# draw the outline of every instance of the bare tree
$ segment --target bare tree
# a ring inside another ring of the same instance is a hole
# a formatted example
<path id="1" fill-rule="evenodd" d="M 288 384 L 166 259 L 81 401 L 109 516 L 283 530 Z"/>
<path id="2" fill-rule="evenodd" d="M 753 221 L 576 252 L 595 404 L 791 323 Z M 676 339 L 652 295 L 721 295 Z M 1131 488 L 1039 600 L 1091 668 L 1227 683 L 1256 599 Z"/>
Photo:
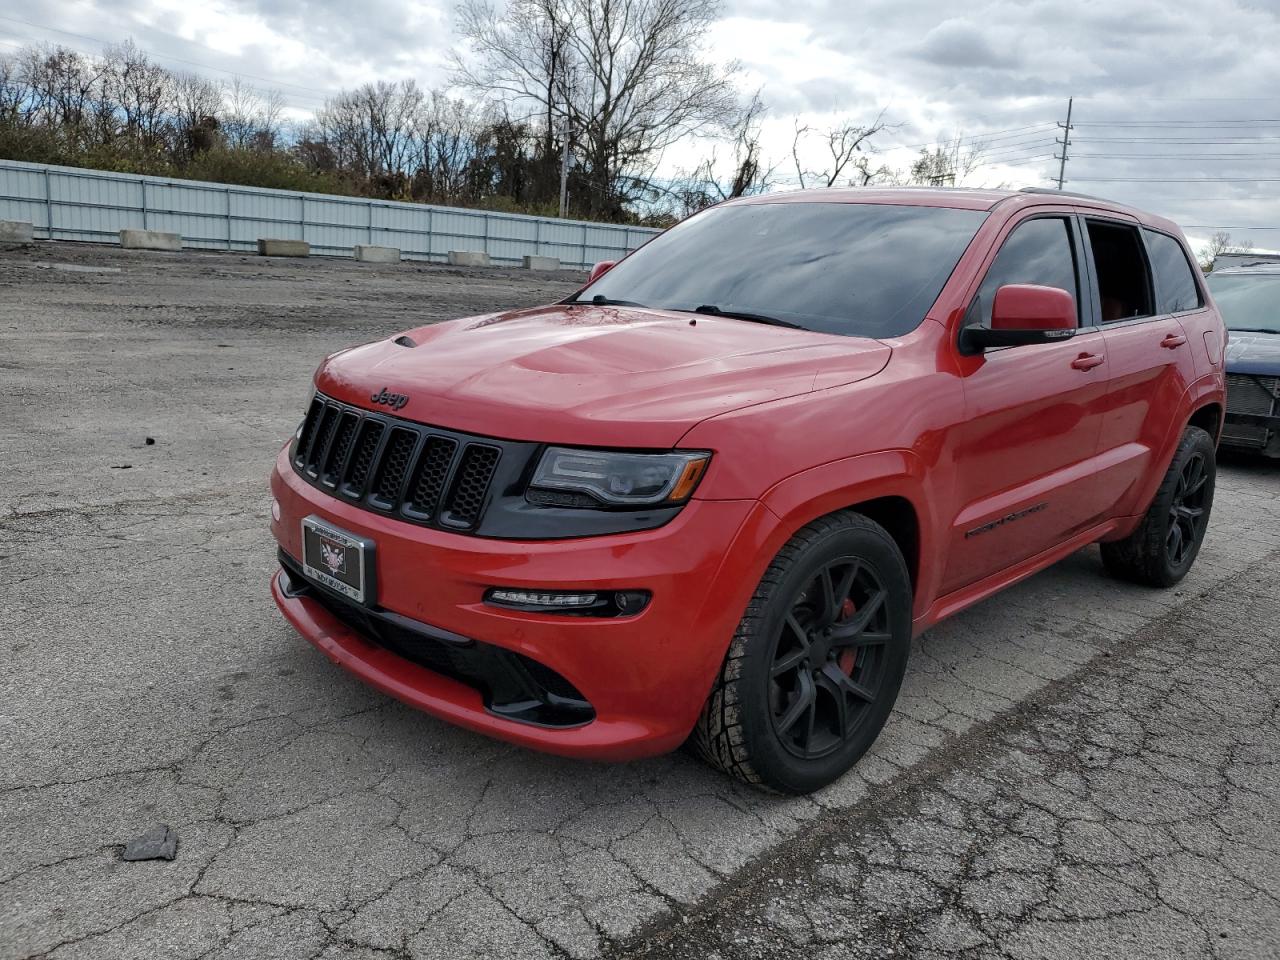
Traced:
<path id="1" fill-rule="evenodd" d="M 792 156 L 800 188 L 816 185 L 831 187 L 843 180 L 850 185 L 867 185 L 881 170 L 871 170 L 868 154 L 872 138 L 886 128 L 885 111 L 881 111 L 869 125 L 856 124 L 850 119 L 845 119 L 828 128 L 817 129 L 796 119 L 792 148 Z M 816 171 L 808 168 L 801 158 L 803 144 L 816 137 L 824 143 L 828 157 L 822 169 Z"/>
<path id="2" fill-rule="evenodd" d="M 406 80 L 396 83 L 380 82 L 363 85 L 355 90 L 344 92 L 326 102 L 315 118 L 320 138 L 328 145 L 338 166 L 377 188 L 383 195 L 397 195 L 407 192 L 409 180 L 421 164 L 422 152 L 421 130 L 426 98 L 413 80 Z"/>
<path id="3" fill-rule="evenodd" d="M 73 50 L 61 46 L 42 48 L 29 58 L 29 85 L 39 91 L 39 98 L 46 108 L 45 121 L 62 127 L 75 135 L 81 135 L 90 116 L 95 98 L 101 94 L 99 86 L 103 76 L 103 67 Z"/>
<path id="4" fill-rule="evenodd" d="M 124 134 L 149 150 L 161 144 L 167 132 L 166 127 L 170 119 L 168 109 L 172 101 L 172 73 L 152 61 L 130 40 L 106 49 L 103 64 L 105 98 L 118 113 Z"/>
<path id="5" fill-rule="evenodd" d="M 1253 242 L 1247 239 L 1237 242 L 1232 240 L 1230 234 L 1225 231 L 1217 231 L 1210 238 L 1207 244 L 1202 247 L 1200 253 L 1200 264 L 1205 273 L 1213 271 L 1215 259 L 1221 254 L 1236 253 L 1246 253 L 1252 250 L 1254 246 Z"/>
<path id="6" fill-rule="evenodd" d="M 25 99 L 25 84 L 22 78 L 19 61 L 16 56 L 5 55 L 0 57 L 0 123 L 17 125 L 23 114 Z"/>
<path id="7" fill-rule="evenodd" d="M 737 120 L 739 105 L 732 81 L 738 66 L 717 67 L 701 60 L 701 46 L 721 10 L 721 0 L 511 0 L 501 12 L 492 0 L 463 0 L 458 10 L 458 31 L 469 43 L 471 56 L 455 56 L 457 82 L 490 98 L 506 98 L 516 115 L 539 116 L 549 128 L 558 120 L 567 126 L 576 148 L 582 188 L 577 203 L 589 213 L 616 214 L 647 187 L 661 152 L 682 137 L 719 131 Z M 544 138 L 550 147 L 555 133 L 548 128 Z"/>
<path id="8" fill-rule="evenodd" d="M 223 102 L 220 119 L 220 126 L 225 140 L 232 148 L 268 150 L 274 149 L 280 138 L 284 104 L 284 97 L 276 90 L 259 91 L 236 77 L 222 91 Z"/>
<path id="9" fill-rule="evenodd" d="M 765 166 L 760 139 L 760 126 L 766 109 L 758 90 L 750 99 L 739 118 L 730 129 L 728 138 L 732 152 L 730 174 L 726 180 L 721 175 L 717 148 L 713 146 L 708 156 L 691 172 L 677 175 L 665 190 L 660 191 L 659 211 L 664 222 L 682 219 L 707 207 L 726 200 L 765 192 L 771 187 L 776 166 Z"/>
<path id="10" fill-rule="evenodd" d="M 934 186 L 960 186 L 967 177 L 982 164 L 985 145 L 980 141 L 971 141 L 958 134 L 949 141 L 940 141 L 932 148 L 922 148 L 919 155 L 910 168 L 909 181 L 914 184 Z"/>
<path id="11" fill-rule="evenodd" d="M 467 101 L 451 98 L 438 91 L 433 91 L 423 111 L 420 131 L 421 161 L 413 190 L 415 197 L 444 202 L 460 202 L 466 194 L 469 172 L 475 159 L 482 121 L 475 106 Z"/>
<path id="12" fill-rule="evenodd" d="M 172 149 L 175 154 L 185 159 L 210 149 L 215 145 L 221 125 L 219 118 L 223 103 L 223 91 L 221 85 L 194 74 L 180 73 L 173 76 L 171 109 L 175 131 Z"/>

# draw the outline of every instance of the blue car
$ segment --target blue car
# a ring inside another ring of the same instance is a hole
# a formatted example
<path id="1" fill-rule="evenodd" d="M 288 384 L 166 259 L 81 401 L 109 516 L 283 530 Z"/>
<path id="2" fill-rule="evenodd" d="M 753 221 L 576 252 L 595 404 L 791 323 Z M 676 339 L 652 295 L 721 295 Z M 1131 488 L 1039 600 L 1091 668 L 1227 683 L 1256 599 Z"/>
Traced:
<path id="1" fill-rule="evenodd" d="M 1280 262 L 1265 262 L 1257 264 L 1216 270 L 1206 280 L 1228 329 L 1228 344 L 1226 354 L 1227 408 L 1221 445 L 1259 452 L 1268 457 L 1280 458 Z"/>

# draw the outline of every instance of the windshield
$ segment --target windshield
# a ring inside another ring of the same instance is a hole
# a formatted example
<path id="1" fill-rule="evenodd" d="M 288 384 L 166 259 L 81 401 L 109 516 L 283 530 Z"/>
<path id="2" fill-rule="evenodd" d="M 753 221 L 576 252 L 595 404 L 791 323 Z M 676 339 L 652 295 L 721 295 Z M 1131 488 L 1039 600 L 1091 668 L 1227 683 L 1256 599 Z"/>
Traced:
<path id="1" fill-rule="evenodd" d="M 924 318 L 986 214 L 978 211 L 905 205 L 811 202 L 784 202 L 722 206 L 705 211 L 652 240 L 580 293 L 576 300 L 626 301 L 654 308 L 728 314 L 752 314 L 819 332 L 876 338 L 898 336 L 915 328 Z"/>
<path id="2" fill-rule="evenodd" d="M 1229 330 L 1280 333 L 1280 273 L 1267 273 L 1224 275 L 1210 273 L 1207 282 L 1226 325 Z"/>

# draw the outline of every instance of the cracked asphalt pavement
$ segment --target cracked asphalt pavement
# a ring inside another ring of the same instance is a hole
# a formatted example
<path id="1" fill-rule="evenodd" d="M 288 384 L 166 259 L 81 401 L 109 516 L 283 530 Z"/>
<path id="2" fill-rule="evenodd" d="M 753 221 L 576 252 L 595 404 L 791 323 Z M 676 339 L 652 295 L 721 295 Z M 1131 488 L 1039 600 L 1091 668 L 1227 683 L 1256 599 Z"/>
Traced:
<path id="1" fill-rule="evenodd" d="M 91 246 L 44 244 L 0 255 L 0 654 L 0 958 L 853 957 L 1277 957 L 1280 938 L 1280 469 L 1257 460 L 1225 458 L 1207 542 L 1191 575 L 1174 591 L 1150 591 L 1109 580 L 1091 549 L 933 629 L 916 642 L 898 709 L 870 754 L 840 782 L 806 799 L 765 795 L 726 779 L 683 754 L 615 767 L 545 757 L 474 736 L 407 709 L 344 674 L 291 631 L 270 602 L 266 478 L 275 450 L 301 417 L 312 369 L 326 352 L 421 322 L 546 301 L 571 290 L 580 277 L 191 253 L 147 255 Z M 123 862 L 122 845 L 160 822 L 179 834 L 176 859 Z"/>

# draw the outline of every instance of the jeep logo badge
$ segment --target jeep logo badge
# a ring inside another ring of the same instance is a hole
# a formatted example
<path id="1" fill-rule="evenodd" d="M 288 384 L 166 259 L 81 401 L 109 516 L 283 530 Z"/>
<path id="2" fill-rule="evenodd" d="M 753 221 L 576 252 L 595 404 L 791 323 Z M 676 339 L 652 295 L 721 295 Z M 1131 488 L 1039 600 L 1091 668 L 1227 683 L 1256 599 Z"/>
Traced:
<path id="1" fill-rule="evenodd" d="M 371 402 L 388 406 L 395 410 L 399 410 L 407 404 L 409 398 L 406 394 L 391 393 L 384 387 L 378 393 L 371 395 Z"/>

